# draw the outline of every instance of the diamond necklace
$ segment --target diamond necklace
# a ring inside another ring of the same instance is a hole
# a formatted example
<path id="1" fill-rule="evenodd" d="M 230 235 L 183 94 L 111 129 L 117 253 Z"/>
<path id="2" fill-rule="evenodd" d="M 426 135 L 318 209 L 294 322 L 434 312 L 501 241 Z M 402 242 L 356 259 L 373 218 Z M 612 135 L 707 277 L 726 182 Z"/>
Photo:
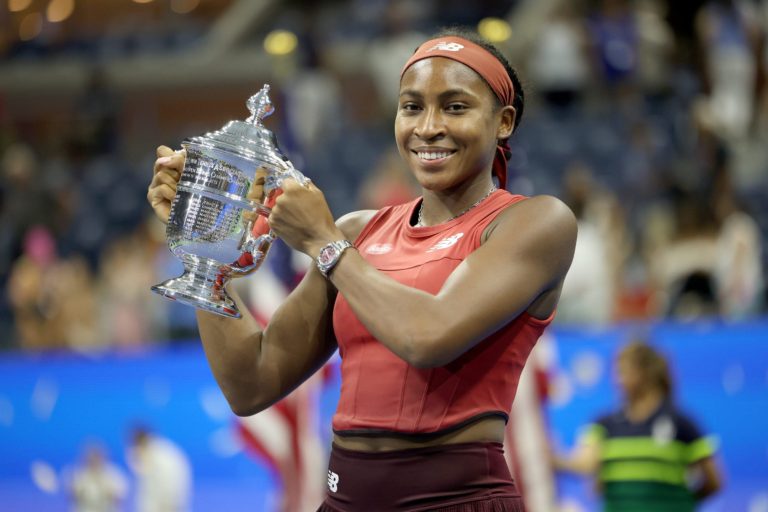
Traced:
<path id="1" fill-rule="evenodd" d="M 494 184 L 490 189 L 484 196 L 474 203 L 456 215 L 446 220 L 441 222 L 441 224 L 444 223 L 449 222 L 465 214 L 477 206 L 491 195 L 497 188 Z M 423 198 L 419 208 L 416 225 L 413 227 L 424 227 L 423 224 L 422 214 L 423 210 Z"/>

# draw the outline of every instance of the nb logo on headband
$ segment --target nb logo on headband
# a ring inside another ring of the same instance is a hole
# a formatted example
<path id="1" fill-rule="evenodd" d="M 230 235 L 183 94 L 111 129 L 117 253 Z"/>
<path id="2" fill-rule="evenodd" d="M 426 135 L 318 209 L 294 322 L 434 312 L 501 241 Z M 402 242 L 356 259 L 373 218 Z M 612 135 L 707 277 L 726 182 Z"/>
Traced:
<path id="1" fill-rule="evenodd" d="M 453 42 L 447 43 L 449 42 L 440 42 L 427 50 L 427 52 L 438 50 L 457 52 L 464 48 L 464 46 L 458 43 Z"/>

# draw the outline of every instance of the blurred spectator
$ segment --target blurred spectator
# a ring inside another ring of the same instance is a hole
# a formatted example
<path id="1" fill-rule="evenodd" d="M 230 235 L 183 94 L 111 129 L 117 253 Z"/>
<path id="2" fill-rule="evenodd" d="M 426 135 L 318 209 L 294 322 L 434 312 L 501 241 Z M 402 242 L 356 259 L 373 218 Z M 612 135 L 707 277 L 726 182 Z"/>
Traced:
<path id="1" fill-rule="evenodd" d="M 99 322 L 97 292 L 98 284 L 87 262 L 81 257 L 75 256 L 62 261 L 55 267 L 56 279 L 50 283 L 55 301 L 54 319 L 60 331 L 60 338 L 66 347 L 78 350 L 89 350 L 103 348 L 108 342 L 99 330 Z"/>
<path id="2" fill-rule="evenodd" d="M 581 164 L 572 164 L 566 171 L 564 179 L 564 200 L 575 214 L 578 222 L 578 234 L 573 261 L 564 283 L 558 307 L 557 321 L 564 323 L 603 325 L 612 319 L 614 304 L 614 269 L 611 264 L 608 232 L 604 229 L 605 223 L 599 203 L 601 192 L 593 180 L 590 169 Z"/>
<path id="3" fill-rule="evenodd" d="M 53 219 L 51 208 L 52 201 L 43 186 L 44 182 L 38 159 L 32 148 L 25 144 L 17 143 L 5 148 L 0 161 L 0 245 L 0 265 L 4 268 L 8 268 L 10 264 L 21 252 L 22 241 L 27 230 L 34 226 L 47 226 Z"/>
<path id="4" fill-rule="evenodd" d="M 663 11 L 665 15 L 665 19 L 669 25 L 675 38 L 675 63 L 680 67 L 693 70 L 695 74 L 699 75 L 703 72 L 702 68 L 703 60 L 701 53 L 703 49 L 699 47 L 696 35 L 696 18 L 699 10 L 708 0 L 663 0 Z"/>
<path id="5" fill-rule="evenodd" d="M 71 149 L 84 156 L 94 156 L 117 151 L 117 123 L 119 112 L 119 105 L 117 97 L 110 86 L 104 68 L 95 67 L 89 71 L 84 89 L 80 97 L 76 99 L 70 139 Z"/>
<path id="6" fill-rule="evenodd" d="M 652 97 L 665 96 L 671 91 L 672 81 L 674 77 L 674 36 L 670 27 L 664 18 L 664 7 L 662 2 L 658 0 L 641 0 L 636 3 L 635 12 L 637 23 L 638 40 L 637 55 L 637 84 L 645 94 Z"/>
<path id="7" fill-rule="evenodd" d="M 530 78 L 549 105 L 556 107 L 567 107 L 580 100 L 589 85 L 590 65 L 587 52 L 588 35 L 581 19 L 577 14 L 575 5 L 569 1 L 559 5 L 553 15 L 540 30 L 529 57 L 528 68 Z"/>
<path id="8" fill-rule="evenodd" d="M 92 348 L 101 345 L 105 342 L 98 329 L 96 302 L 97 286 L 88 264 L 79 256 L 63 259 L 58 258 L 55 242 L 49 231 L 41 227 L 35 227 L 26 233 L 23 255 L 17 259 L 10 271 L 8 285 L 8 294 L 15 321 L 19 345 L 28 349 L 41 349 L 57 347 L 80 348 Z"/>
<path id="9" fill-rule="evenodd" d="M 72 512 L 116 512 L 122 509 L 122 503 L 126 495 L 128 484 L 126 477 L 120 469 L 110 462 L 103 447 L 97 444 L 88 444 L 84 449 L 82 462 L 74 471 L 72 475 L 69 489 L 72 501 Z"/>
<path id="10" fill-rule="evenodd" d="M 703 436 L 698 426 L 672 402 L 673 385 L 667 361 L 656 349 L 641 341 L 634 341 L 621 348 L 616 363 L 616 374 L 622 394 L 622 403 L 616 411 L 603 416 L 587 427 L 576 449 L 569 456 L 553 456 L 554 465 L 559 470 L 594 476 L 606 511 L 694 511 L 698 502 L 718 491 L 720 487 L 720 474 L 714 459 L 716 450 L 712 439 Z"/>
<path id="11" fill-rule="evenodd" d="M 757 314 L 762 306 L 765 282 L 762 264 L 763 258 L 763 238 L 759 226 L 737 195 L 729 167 L 723 165 L 713 177 L 713 207 L 720 226 L 717 247 L 717 253 L 713 277 L 721 315 L 729 320 L 737 320 Z"/>
<path id="12" fill-rule="evenodd" d="M 341 101 L 339 85 L 333 74 L 321 42 L 321 36 L 316 33 L 312 23 L 317 9 L 308 8 L 303 17 L 304 32 L 297 64 L 285 81 L 284 88 L 285 98 L 284 107 L 288 126 L 297 139 L 298 150 L 311 161 L 312 156 L 323 149 L 324 142 L 338 133 L 340 121 Z"/>
<path id="13" fill-rule="evenodd" d="M 713 276 L 717 254 L 718 230 L 710 207 L 696 191 L 679 188 L 673 192 L 673 231 L 669 239 L 657 242 L 656 249 L 650 255 L 651 259 L 650 264 L 655 285 L 665 314 L 676 318 L 689 319 L 718 314 L 717 298 L 714 291 Z"/>
<path id="14" fill-rule="evenodd" d="M 104 249 L 101 257 L 99 278 L 101 287 L 101 318 L 105 336 L 115 346 L 125 348 L 134 348 L 143 346 L 150 342 L 165 339 L 168 335 L 162 316 L 157 312 L 167 306 L 150 294 L 150 286 L 173 276 L 159 276 L 155 262 L 159 251 L 168 252 L 164 237 L 159 239 L 152 232 L 153 220 L 147 219 L 144 224 L 139 225 L 133 232 L 117 239 Z"/>
<path id="15" fill-rule="evenodd" d="M 380 209 L 384 207 L 404 203 L 416 197 L 418 192 L 411 173 L 404 165 L 403 160 L 399 155 L 396 148 L 392 148 L 381 156 L 377 165 L 368 176 L 360 188 L 359 209 Z"/>
<path id="16" fill-rule="evenodd" d="M 591 39 L 594 59 L 603 82 L 610 90 L 618 92 L 631 84 L 637 69 L 639 42 L 637 21 L 629 0 L 596 0 L 594 8 L 590 13 L 588 23 Z"/>
<path id="17" fill-rule="evenodd" d="M 136 427 L 131 433 L 129 452 L 129 463 L 136 477 L 136 499 L 135 508 L 136 512 L 185 512 L 190 510 L 192 485 L 192 476 L 190 463 L 181 448 L 171 441 L 156 434 L 143 427 Z"/>
<path id="18" fill-rule="evenodd" d="M 310 155 L 308 165 L 312 165 L 312 178 L 325 193 L 334 212 L 350 211 L 355 208 L 359 188 L 377 161 L 378 156 L 390 147 L 391 131 L 391 121 L 387 121 L 386 112 L 382 112 L 382 104 L 377 93 L 377 85 L 368 73 L 361 71 L 346 73 L 339 76 L 340 95 L 343 99 L 340 121 L 340 130 L 326 139 L 326 145 L 319 154 Z M 395 112 L 393 102 L 392 115 Z"/>
<path id="19" fill-rule="evenodd" d="M 49 233 L 42 227 L 30 233 L 27 238 L 29 250 L 14 262 L 8 274 L 7 294 L 15 322 L 16 336 L 19 345 L 28 349 L 46 348 L 54 343 L 56 334 L 48 322 L 50 303 L 50 281 L 53 272 L 52 265 L 56 257 L 53 240 Z"/>
<path id="20" fill-rule="evenodd" d="M 14 264 L 9 275 L 8 294 L 15 320 L 19 342 L 22 347 L 30 349 L 40 349 L 56 347 L 90 346 L 98 341 L 95 310 L 94 285 L 89 267 L 79 258 L 59 259 L 56 252 L 55 241 L 46 229 L 38 227 L 30 230 L 25 238 L 24 253 Z"/>
<path id="21" fill-rule="evenodd" d="M 751 126 L 753 121 L 758 63 L 759 28 L 755 21 L 758 15 L 753 4 L 743 0 L 709 0 L 698 13 L 696 21 L 699 42 L 705 53 L 704 81 L 711 111 L 719 131 L 730 138 L 743 137 Z"/>
<path id="22" fill-rule="evenodd" d="M 720 307 L 721 314 L 727 319 L 738 320 L 752 316 L 759 312 L 762 305 L 765 282 L 762 266 L 762 250 L 760 230 L 753 218 L 744 212 L 736 210 L 729 214 L 723 222 L 718 240 L 717 255 L 714 272 L 715 289 Z"/>
<path id="23" fill-rule="evenodd" d="M 374 82 L 378 96 L 385 110 L 394 116 L 397 103 L 397 97 L 399 90 L 399 78 L 402 65 L 423 41 L 425 36 L 423 32 L 417 29 L 417 24 L 421 18 L 428 16 L 424 2 L 417 2 L 413 0 L 393 0 L 384 4 L 384 12 L 379 20 L 381 31 L 369 44 L 365 63 Z"/>

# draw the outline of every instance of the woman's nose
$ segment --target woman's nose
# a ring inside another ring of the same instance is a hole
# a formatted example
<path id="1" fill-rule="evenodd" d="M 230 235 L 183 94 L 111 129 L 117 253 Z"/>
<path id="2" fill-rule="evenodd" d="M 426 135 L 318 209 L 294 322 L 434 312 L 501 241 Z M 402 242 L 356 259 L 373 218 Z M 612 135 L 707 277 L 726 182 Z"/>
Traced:
<path id="1" fill-rule="evenodd" d="M 427 140 L 431 140 L 441 136 L 444 134 L 444 125 L 441 114 L 434 109 L 426 109 L 419 118 L 415 130 L 415 134 L 420 138 Z"/>

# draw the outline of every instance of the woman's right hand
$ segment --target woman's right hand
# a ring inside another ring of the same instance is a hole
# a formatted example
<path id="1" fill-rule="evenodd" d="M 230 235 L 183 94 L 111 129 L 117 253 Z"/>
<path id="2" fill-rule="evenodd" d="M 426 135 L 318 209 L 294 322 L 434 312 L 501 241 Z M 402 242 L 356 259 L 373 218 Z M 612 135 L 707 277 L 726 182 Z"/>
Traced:
<path id="1" fill-rule="evenodd" d="M 169 218 L 171 205 L 176 193 L 177 185 L 183 169 L 186 153 L 184 150 L 175 151 L 166 146 L 161 146 L 157 148 L 157 158 L 154 165 L 153 172 L 153 177 L 148 189 L 147 198 L 155 213 L 162 222 L 167 223 Z"/>

